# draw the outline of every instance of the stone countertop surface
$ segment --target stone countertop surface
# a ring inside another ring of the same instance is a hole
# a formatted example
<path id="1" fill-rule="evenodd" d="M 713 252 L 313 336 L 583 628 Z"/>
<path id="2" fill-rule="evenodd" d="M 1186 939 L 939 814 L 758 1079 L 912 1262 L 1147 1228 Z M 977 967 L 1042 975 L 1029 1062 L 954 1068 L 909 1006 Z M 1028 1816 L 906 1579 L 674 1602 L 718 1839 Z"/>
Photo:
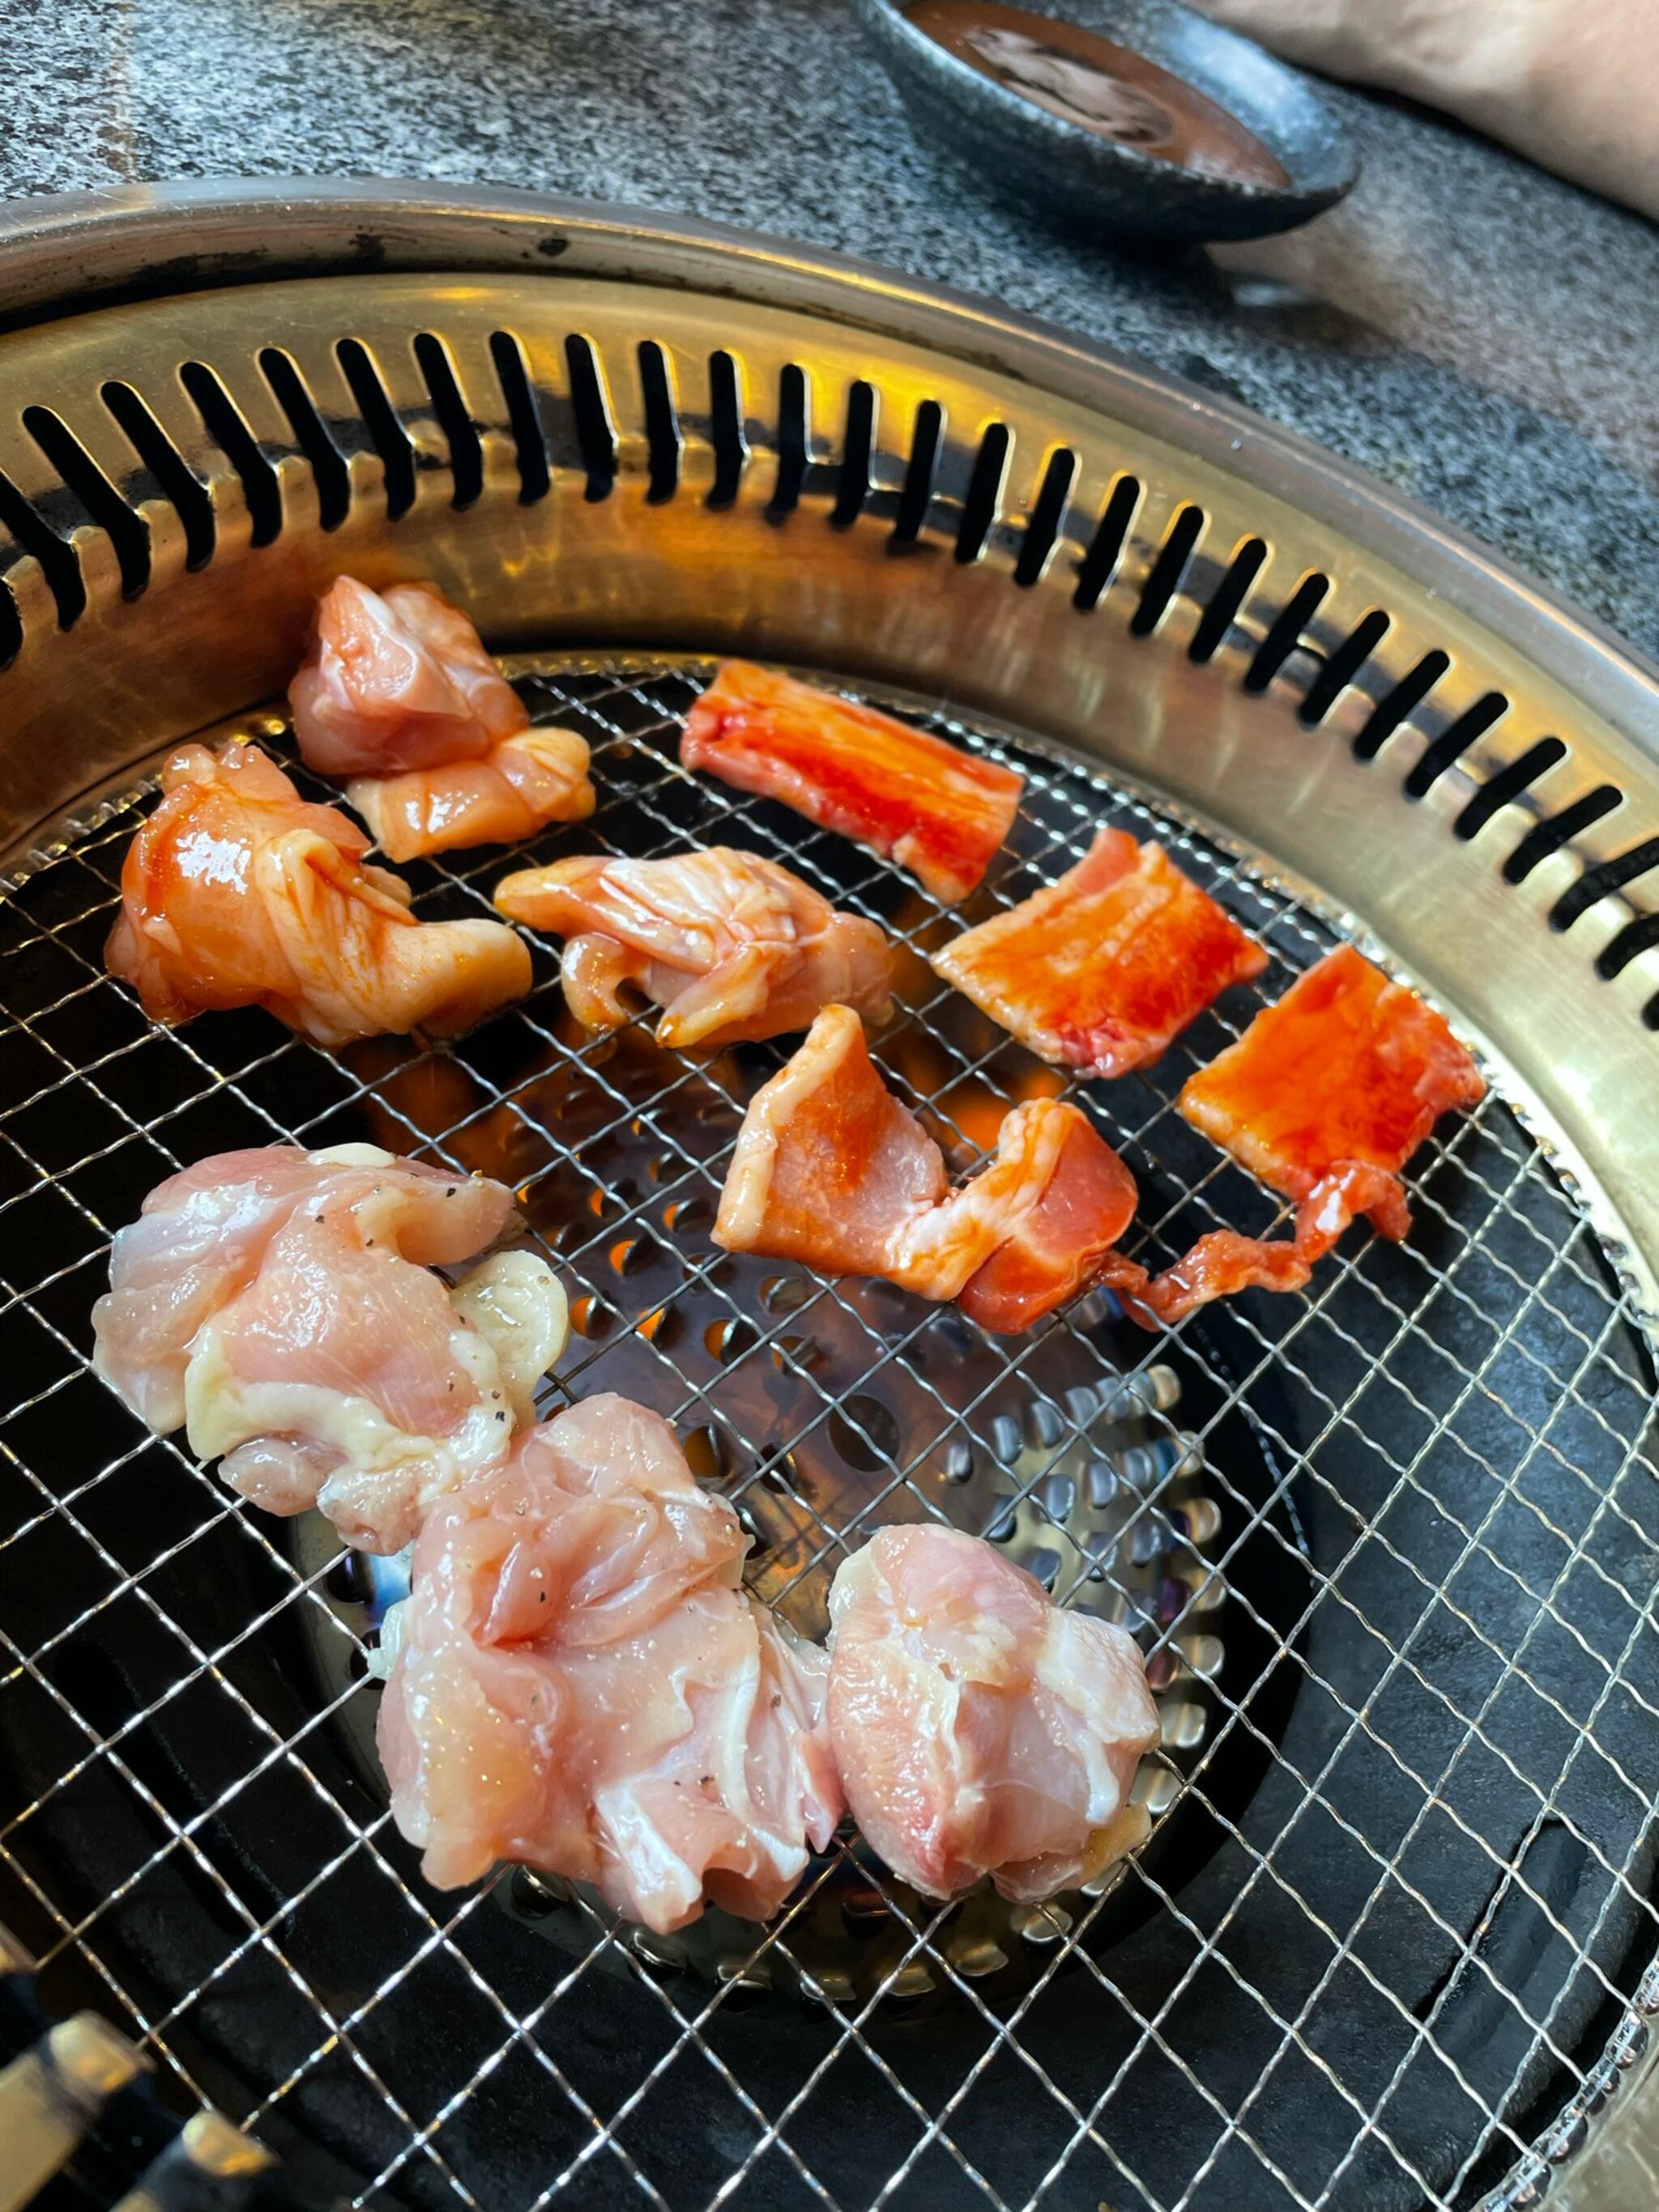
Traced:
<path id="1" fill-rule="evenodd" d="M 917 145 L 888 80 L 842 0 L 8 0 L 0 15 L 8 112 L 0 148 L 0 196 L 180 177 L 342 174 L 506 185 L 688 213 L 850 252 L 1032 313 L 1235 398 L 1357 462 L 1462 526 L 1639 646 L 1659 656 L 1659 231 L 1438 118 L 1337 88 L 1328 94 L 1357 137 L 1364 173 L 1349 201 L 1286 237 L 1159 262 L 1126 259 L 1005 205 Z"/>

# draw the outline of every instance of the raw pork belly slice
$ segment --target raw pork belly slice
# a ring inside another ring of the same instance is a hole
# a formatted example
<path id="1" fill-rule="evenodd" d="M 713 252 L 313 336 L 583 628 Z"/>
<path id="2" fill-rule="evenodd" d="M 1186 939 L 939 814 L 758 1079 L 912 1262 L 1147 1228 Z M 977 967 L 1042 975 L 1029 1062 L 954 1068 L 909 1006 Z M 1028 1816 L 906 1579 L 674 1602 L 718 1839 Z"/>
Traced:
<path id="1" fill-rule="evenodd" d="M 459 1032 L 531 987 L 529 952 L 513 931 L 489 919 L 421 923 L 410 910 L 408 888 L 389 872 L 365 864 L 370 842 L 338 809 L 303 802 L 289 777 L 255 747 L 233 747 L 216 757 L 202 745 L 187 745 L 170 757 L 161 776 L 163 799 L 135 836 L 122 868 L 122 908 L 106 946 L 110 972 L 132 985 L 150 1019 L 178 1024 L 203 1011 L 259 1006 L 317 1044 L 331 1047 L 361 1037 L 421 1030 L 439 1036 Z"/>
<path id="2" fill-rule="evenodd" d="M 879 1275 L 933 1300 L 952 1300 L 986 1328 L 1009 1332 L 1025 1328 L 1092 1280 L 1133 1214 L 1133 1177 L 1078 1108 L 1045 1098 L 1015 1108 L 1002 1122 L 996 1158 L 952 1194 L 940 1150 L 874 1069 L 858 1016 L 842 1006 L 820 1013 L 799 1051 L 750 1103 L 724 1190 L 714 1236 L 726 1249 L 800 1260 L 824 1272 Z"/>
<path id="3" fill-rule="evenodd" d="M 296 740 L 307 764 L 329 776 L 349 779 L 346 796 L 396 861 L 456 847 L 517 842 L 550 821 L 584 819 L 595 805 L 586 743 L 573 732 L 528 729 L 528 712 L 483 647 L 471 621 L 428 584 L 403 584 L 378 594 L 349 576 L 341 576 L 317 604 L 311 652 L 289 690 Z"/>
<path id="4" fill-rule="evenodd" d="M 1159 1741 L 1159 1724 L 1138 1645 L 1123 1630 L 1052 1604 L 1036 1581 L 981 1540 L 937 1524 L 886 1528 L 838 1570 L 829 1600 L 832 1629 L 828 1711 L 831 1736 L 849 1807 L 861 1831 L 893 1873 L 930 1897 L 951 1898 L 988 1874 L 1006 1898 L 1033 1902 L 1091 1880 L 1145 1838 L 1147 1816 L 1128 1801 L 1139 1758 Z"/>
<path id="5" fill-rule="evenodd" d="M 904 866 L 943 903 L 958 903 L 977 886 L 1013 823 L 1024 781 L 1019 774 L 884 714 L 746 662 L 726 661 L 688 716 L 679 752 L 684 767 L 707 771 L 738 788 L 782 801 L 821 827 L 838 832 Z"/>
<path id="6" fill-rule="evenodd" d="M 1259 1012 L 1240 1040 L 1186 1082 L 1176 1103 L 1182 1115 L 1273 1189 L 1297 1203 L 1296 1231 L 1289 1239 L 1262 1240 L 1222 1230 L 1201 1238 L 1184 1258 L 1152 1283 L 1126 1263 L 1113 1279 L 1128 1297 L 1167 1322 L 1245 1286 L 1298 1291 L 1355 1217 L 1366 1214 L 1381 1234 L 1397 1242 L 1408 1232 L 1411 1218 L 1399 1172 L 1443 1112 L 1478 1105 L 1486 1087 L 1473 1060 L 1437 1013 L 1346 945 L 1305 973 L 1278 1002 Z"/>
<path id="7" fill-rule="evenodd" d="M 526 1252 L 497 1253 L 452 1288 L 431 1268 L 459 1265 L 503 1237 L 517 1219 L 512 1192 L 495 1182 L 463 1178 L 361 1145 L 314 1152 L 280 1146 L 209 1158 L 160 1185 L 112 1244 L 111 1291 L 94 1307 L 96 1369 L 158 1434 L 185 1425 L 191 1447 L 204 1460 L 222 1455 L 222 1477 L 253 1503 L 285 1516 L 318 1505 L 350 1541 L 369 1551 L 393 1553 L 410 1540 L 435 1498 L 506 1456 L 517 1429 L 532 1420 L 534 1387 L 563 1346 L 565 1297 L 546 1265 Z"/>
<path id="8" fill-rule="evenodd" d="M 747 1540 L 728 1502 L 699 1490 L 665 1421 L 610 1395 L 586 1401 L 521 1438 L 510 1461 L 447 1498 L 428 1519 L 414 1553 L 410 1596 L 387 1620 L 392 1654 L 378 1738 L 398 1828 L 423 1851 L 423 1873 L 441 1888 L 475 1881 L 506 1858 L 594 1885 L 618 1913 L 665 1934 L 698 1917 L 707 1899 L 744 1917 L 763 1918 L 780 1909 L 807 1866 L 808 1845 L 827 1847 L 843 1807 L 822 1715 L 828 1660 L 742 1595 L 738 1575 Z"/>
<path id="9" fill-rule="evenodd" d="M 562 973 L 567 1000 L 579 1020 L 593 1030 L 616 1028 L 629 1018 L 618 990 L 628 983 L 665 1009 L 655 1035 L 670 1048 L 717 1047 L 804 1029 L 829 1001 L 844 1001 L 871 1020 L 884 1020 L 890 1011 L 891 952 L 876 923 L 838 912 L 806 884 L 776 863 L 732 848 L 714 848 L 656 860 L 583 856 L 510 875 L 495 892 L 496 908 L 509 918 L 566 939 Z"/>
<path id="10" fill-rule="evenodd" d="M 1119 1076 L 1156 1061 L 1173 1038 L 1229 986 L 1261 973 L 1266 953 L 1155 844 L 1140 845 L 1123 831 L 1099 830 L 1086 856 L 1050 886 L 961 935 L 930 957 L 934 970 L 1042 1058 L 1103 1079 Z"/>

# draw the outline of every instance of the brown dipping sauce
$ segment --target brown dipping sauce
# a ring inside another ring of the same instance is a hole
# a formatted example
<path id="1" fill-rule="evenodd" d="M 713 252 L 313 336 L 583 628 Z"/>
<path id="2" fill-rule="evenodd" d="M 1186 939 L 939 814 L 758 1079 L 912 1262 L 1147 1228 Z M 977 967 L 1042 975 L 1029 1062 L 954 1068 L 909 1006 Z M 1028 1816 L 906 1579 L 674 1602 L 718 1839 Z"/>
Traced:
<path id="1" fill-rule="evenodd" d="M 908 21 L 944 49 L 1002 86 L 1084 130 L 1160 161 L 1227 181 L 1285 188 L 1292 179 L 1267 148 L 1230 112 L 1185 82 L 1139 54 L 1061 20 L 978 0 L 917 0 L 906 11 Z"/>

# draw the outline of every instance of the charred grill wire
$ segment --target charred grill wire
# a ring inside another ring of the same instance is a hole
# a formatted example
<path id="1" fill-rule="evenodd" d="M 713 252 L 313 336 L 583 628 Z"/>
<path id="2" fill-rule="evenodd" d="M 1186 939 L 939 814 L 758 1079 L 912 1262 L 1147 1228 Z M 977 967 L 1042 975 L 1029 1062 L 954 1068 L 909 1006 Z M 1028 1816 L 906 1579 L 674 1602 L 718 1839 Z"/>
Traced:
<path id="1" fill-rule="evenodd" d="M 1303 1297 L 1249 1299 L 1148 1337 L 1096 1296 L 1024 1340 L 992 1340 L 879 1284 L 831 1283 L 715 1249 L 708 1234 L 737 1121 L 788 1042 L 692 1060 L 657 1050 L 650 1017 L 596 1041 L 569 1024 L 544 945 L 532 998 L 442 1053 L 385 1039 L 326 1056 L 250 1014 L 153 1030 L 100 964 L 121 859 L 143 799 L 69 836 L 1 906 L 0 1170 L 6 1176 L 0 1443 L 0 1903 L 54 1978 L 112 2007 L 164 2069 L 287 2154 L 296 2183 L 362 2204 L 765 2206 L 1468 2207 L 1530 2172 L 1534 2138 L 1645 2039 L 1655 1932 L 1649 1830 L 1659 1775 L 1659 1652 L 1646 1612 L 1657 1528 L 1649 1355 L 1613 1267 L 1547 1162 L 1499 1097 L 1441 1131 L 1409 1176 L 1417 1227 L 1397 1249 L 1355 1232 Z M 383 1808 L 361 1648 L 396 1584 L 316 1528 L 262 1522 L 167 1441 L 143 1437 L 88 1370 L 88 1319 L 112 1234 L 162 1174 L 211 1150 L 365 1139 L 507 1179 L 570 1290 L 577 1334 L 550 1398 L 616 1388 L 665 1413 L 754 1533 L 751 1587 L 811 1633 L 837 1560 L 883 1521 L 936 1514 L 1004 1543 L 1057 1593 L 1138 1631 L 1164 1723 L 1139 1784 L 1153 1838 L 1102 1891 L 1038 1909 L 917 1900 L 843 1840 L 769 1929 L 711 1917 L 674 1940 L 623 1929 L 568 1888 L 513 1871 L 465 1897 L 428 1892 Z M 701 675 L 656 665 L 544 660 L 523 677 L 532 710 L 590 738 L 601 811 L 526 848 L 411 869 L 423 917 L 477 914 L 509 868 L 580 848 L 648 856 L 719 842 L 763 852 L 900 940 L 902 1015 L 878 1046 L 883 1069 L 963 1168 L 988 1149 L 1003 1109 L 1060 1081 L 932 978 L 920 957 L 959 925 L 897 873 L 783 811 L 679 770 L 674 738 Z M 1070 763 L 1026 752 L 1026 802 L 988 892 L 1006 906 L 1079 858 L 1101 820 L 1164 840 L 1273 955 L 1260 985 L 1231 994 L 1146 1076 L 1072 1087 L 1141 1179 L 1143 1257 L 1164 1262 L 1213 1225 L 1267 1226 L 1273 1204 L 1172 1112 L 1179 1082 L 1336 939 L 1325 921 L 1185 828 Z"/>

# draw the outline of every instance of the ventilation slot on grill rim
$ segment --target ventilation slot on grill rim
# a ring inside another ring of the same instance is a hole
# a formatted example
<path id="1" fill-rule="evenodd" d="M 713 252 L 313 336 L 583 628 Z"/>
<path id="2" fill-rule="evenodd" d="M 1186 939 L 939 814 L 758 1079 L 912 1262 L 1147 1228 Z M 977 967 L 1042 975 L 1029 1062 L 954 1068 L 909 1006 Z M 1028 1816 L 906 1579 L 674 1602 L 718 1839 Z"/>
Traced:
<path id="1" fill-rule="evenodd" d="M 845 427 L 836 495 L 830 519 L 833 525 L 845 528 L 856 520 L 869 496 L 871 465 L 874 446 L 876 416 L 876 395 L 874 386 L 865 380 L 857 380 L 848 388 Z"/>
<path id="2" fill-rule="evenodd" d="M 347 337 L 336 343 L 336 356 L 359 410 L 369 441 L 382 463 L 386 512 L 388 520 L 399 520 L 414 504 L 416 485 L 416 454 L 412 439 L 392 402 L 371 354 L 359 339 Z"/>
<path id="3" fill-rule="evenodd" d="M 447 444 L 452 485 L 452 505 L 458 510 L 468 509 L 480 497 L 483 487 L 484 458 L 481 432 L 468 407 L 447 346 L 438 335 L 423 331 L 415 335 L 413 350 L 432 403 L 434 413 Z"/>
<path id="4" fill-rule="evenodd" d="M 738 495 L 749 451 L 744 432 L 743 397 L 738 364 L 732 355 L 720 349 L 710 356 L 708 364 L 710 398 L 710 434 L 714 462 L 714 477 L 705 501 L 709 507 L 719 509 L 733 505 Z"/>
<path id="5" fill-rule="evenodd" d="M 1024 588 L 1036 585 L 1044 572 L 1049 556 L 1063 525 L 1071 487 L 1077 473 L 1078 458 L 1071 448 L 1060 447 L 1049 455 L 1040 489 L 1024 532 L 1013 574 L 1013 582 Z"/>
<path id="6" fill-rule="evenodd" d="M 945 430 L 945 411 L 938 401 L 926 398 L 917 407 L 909 458 L 891 529 L 890 545 L 901 548 L 915 543 L 926 521 L 933 495 Z"/>
<path id="7" fill-rule="evenodd" d="M 1598 974 L 1608 981 L 1616 977 L 1636 957 L 1659 944 L 1659 913 L 1650 913 L 1634 919 L 1621 928 L 1597 955 L 1595 964 Z"/>
<path id="8" fill-rule="evenodd" d="M 1382 610 L 1372 609 L 1363 617 L 1347 637 L 1329 653 L 1313 678 L 1297 712 L 1304 724 L 1311 727 L 1322 720 L 1343 690 L 1356 680 L 1368 659 L 1391 627 L 1391 617 Z"/>
<path id="9" fill-rule="evenodd" d="M 1408 672 L 1395 682 L 1377 702 L 1365 724 L 1352 741 L 1355 758 L 1366 762 L 1375 757 L 1395 732 L 1413 714 L 1451 665 L 1449 655 L 1437 648 L 1426 652 Z"/>
<path id="10" fill-rule="evenodd" d="M 1454 833 L 1462 840 L 1474 839 L 1496 812 L 1518 797 L 1551 768 L 1566 757 L 1568 749 L 1562 740 L 1551 735 L 1536 741 L 1520 757 L 1489 778 L 1468 800 L 1454 821 Z"/>
<path id="11" fill-rule="evenodd" d="M 61 417 L 46 407 L 32 405 L 22 410 L 22 425 L 44 456 L 58 471 L 69 491 L 82 507 L 88 519 L 106 534 L 116 554 L 124 598 L 133 600 L 143 593 L 150 578 L 151 547 L 148 523 L 127 502 Z"/>
<path id="12" fill-rule="evenodd" d="M 1426 746 L 1403 781 L 1402 788 L 1407 799 L 1421 799 L 1438 779 L 1465 751 L 1509 711 L 1510 703 L 1506 695 L 1494 691 L 1486 693 L 1457 717 Z"/>
<path id="13" fill-rule="evenodd" d="M 596 349 L 587 337 L 574 332 L 567 337 L 565 347 L 573 411 L 580 453 L 586 477 L 585 498 L 594 504 L 608 497 L 615 485 L 617 469 L 617 436 Z"/>
<path id="14" fill-rule="evenodd" d="M 522 347 L 514 334 L 502 329 L 490 333 L 489 349 L 514 439 L 520 486 L 520 504 L 532 505 L 548 494 L 551 480 L 545 436 L 538 404 Z"/>
<path id="15" fill-rule="evenodd" d="M 1133 476 L 1124 474 L 1115 481 L 1090 546 L 1078 566 L 1078 580 L 1073 593 L 1073 606 L 1080 612 L 1092 611 L 1114 577 L 1141 497 L 1141 483 Z"/>
<path id="16" fill-rule="evenodd" d="M 793 512 L 799 504 L 806 472 L 810 447 L 810 408 L 808 380 L 805 371 L 799 364 L 787 363 L 780 370 L 776 440 L 777 467 L 773 491 L 767 511 L 769 515 L 780 520 Z"/>
<path id="17" fill-rule="evenodd" d="M 1142 638 L 1153 633 L 1174 598 L 1206 526 L 1206 518 L 1201 507 L 1189 502 L 1182 506 L 1173 517 L 1144 585 L 1128 627 L 1132 635 Z"/>
<path id="18" fill-rule="evenodd" d="M 999 422 L 987 427 L 976 453 L 960 514 L 954 551 L 955 561 L 965 566 L 980 557 L 1000 511 L 1012 440 L 1007 426 Z"/>
<path id="19" fill-rule="evenodd" d="M 1622 854 L 1588 867 L 1577 883 L 1562 894 L 1550 910 L 1549 920 L 1553 930 L 1565 931 L 1601 899 L 1624 889 L 1628 884 L 1659 864 L 1659 836 L 1647 838 Z"/>
<path id="20" fill-rule="evenodd" d="M 1253 694 L 1265 691 L 1301 642 L 1304 630 L 1330 592 L 1330 579 L 1321 572 L 1310 572 L 1299 583 L 1266 633 L 1243 679 L 1243 690 Z"/>
<path id="21" fill-rule="evenodd" d="M 1535 866 L 1622 805 L 1625 794 L 1618 787 L 1603 783 L 1554 814 L 1545 818 L 1529 830 L 1503 864 L 1504 879 L 1513 885 L 1523 882 Z"/>
<path id="22" fill-rule="evenodd" d="M 207 434 L 225 455 L 240 481 L 251 524 L 250 544 L 257 549 L 273 542 L 281 532 L 283 516 L 281 489 L 276 470 L 216 373 L 204 362 L 191 360 L 180 365 L 179 380 L 196 409 Z"/>
<path id="23" fill-rule="evenodd" d="M 212 559 L 216 542 L 216 527 L 211 496 L 206 483 L 195 473 L 138 392 L 129 385 L 112 380 L 102 385 L 100 396 L 103 404 L 153 480 L 156 493 L 177 512 L 185 534 L 186 569 L 198 571 Z"/>
<path id="24" fill-rule="evenodd" d="M 1188 658 L 1196 664 L 1207 663 L 1223 641 L 1240 607 L 1267 558 L 1267 546 L 1259 537 L 1250 537 L 1243 542 L 1218 581 L 1188 647 Z"/>
<path id="25" fill-rule="evenodd" d="M 640 342 L 637 356 L 646 434 L 647 462 L 647 503 L 659 504 L 672 499 L 678 489 L 682 444 L 665 355 L 659 343 L 649 339 Z"/>
<path id="26" fill-rule="evenodd" d="M 59 629 L 70 629 L 85 610 L 87 596 L 84 577 L 73 548 L 48 525 L 34 505 L 26 499 L 8 477 L 0 472 L 0 523 L 8 530 L 23 552 L 34 557 L 56 604 Z"/>
<path id="27" fill-rule="evenodd" d="M 325 532 L 337 528 L 346 517 L 350 504 L 350 479 L 347 459 L 327 429 L 294 361 L 278 349 L 268 346 L 258 354 L 258 366 L 272 393 L 289 422 L 299 447 L 311 466 L 317 492 L 319 525 Z"/>

